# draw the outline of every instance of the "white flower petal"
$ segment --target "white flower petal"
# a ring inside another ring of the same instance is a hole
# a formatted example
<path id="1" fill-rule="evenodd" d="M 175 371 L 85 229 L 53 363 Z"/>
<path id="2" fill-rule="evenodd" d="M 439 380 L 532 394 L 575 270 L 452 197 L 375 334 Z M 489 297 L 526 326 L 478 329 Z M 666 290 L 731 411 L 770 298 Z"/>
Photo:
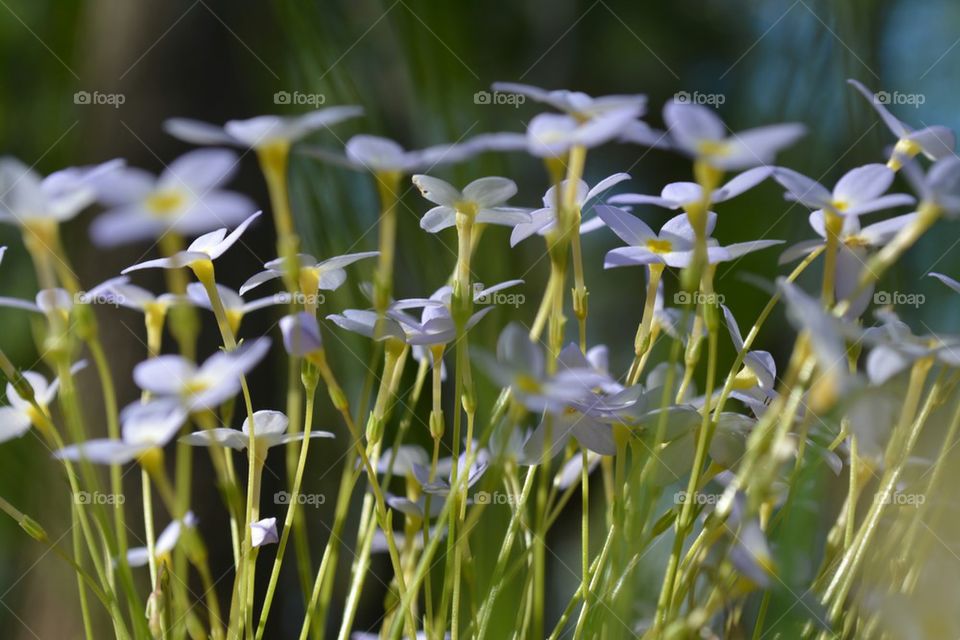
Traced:
<path id="1" fill-rule="evenodd" d="M 463 194 L 450 184 L 440 179 L 425 175 L 413 175 L 412 180 L 413 184 L 419 189 L 422 196 L 429 201 L 442 206 L 453 208 L 457 202 L 464 199 Z"/>

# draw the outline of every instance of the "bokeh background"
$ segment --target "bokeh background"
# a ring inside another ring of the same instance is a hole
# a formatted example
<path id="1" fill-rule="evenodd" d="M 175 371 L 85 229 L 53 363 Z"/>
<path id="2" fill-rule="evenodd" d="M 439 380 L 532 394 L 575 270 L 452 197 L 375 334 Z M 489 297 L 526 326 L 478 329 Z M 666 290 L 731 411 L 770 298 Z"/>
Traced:
<path id="1" fill-rule="evenodd" d="M 359 131 L 386 135 L 413 149 L 489 131 L 520 131 L 538 111 L 538 105 L 484 104 L 474 96 L 499 79 L 597 94 L 645 92 L 650 96 L 650 124 L 661 126 L 660 105 L 679 92 L 712 97 L 732 130 L 781 121 L 804 122 L 810 134 L 779 160 L 830 185 L 848 168 L 882 158 L 891 137 L 868 104 L 843 81 L 852 77 L 877 90 L 922 96 L 922 104 L 892 105 L 894 112 L 913 125 L 960 125 L 956 71 L 960 66 L 960 5 L 950 0 L 767 0 L 682 0 L 667 2 L 600 0 L 351 0 L 329 1 L 294 0 L 0 0 L 0 153 L 16 156 L 41 172 L 118 157 L 154 171 L 189 147 L 163 134 L 160 123 L 170 116 L 190 116 L 214 122 L 266 113 L 293 113 L 309 107 L 274 103 L 276 92 L 322 96 L 326 104 L 361 104 L 366 116 L 315 136 L 310 142 L 336 148 Z M 7 638 L 64 638 L 78 635 L 75 581 L 8 519 L 0 519 L 0 636 Z M 297 156 L 291 166 L 294 211 L 308 249 L 320 256 L 375 249 L 377 205 L 372 183 L 362 175 Z M 602 254 L 617 242 L 602 230 L 585 239 L 591 342 L 609 343 L 616 372 L 629 364 L 631 337 L 642 306 L 642 274 L 638 269 L 603 273 Z M 0 447 L 0 494 L 59 534 L 69 527 L 67 497 L 40 441 L 30 436 Z M 938 302 L 905 310 L 910 321 L 943 331 L 960 305 L 923 274 L 931 270 L 960 274 L 955 227 L 944 223 L 887 278 L 886 289 L 922 294 Z M 482 242 L 474 270 L 487 284 L 524 274 L 527 305 L 498 311 L 480 325 L 477 343 L 490 347 L 508 317 L 532 318 L 548 268 L 540 242 L 532 239 L 512 251 L 503 230 L 490 230 Z M 416 219 L 429 207 L 408 188 L 400 214 L 397 290 L 402 297 L 427 294 L 442 284 L 454 261 L 455 236 L 423 234 Z M 796 240 L 812 237 L 805 212 L 784 202 L 778 186 L 767 183 L 722 208 L 717 237 L 725 243 L 763 237 Z M 654 193 L 667 181 L 688 178 L 689 162 L 667 153 L 614 144 L 588 157 L 586 176 L 591 184 L 617 170 L 631 173 L 630 191 Z M 796 555 L 785 562 L 787 581 L 802 585 L 816 565 L 816 540 L 842 493 L 821 476 L 809 482 L 810 504 L 787 530 Z M 529 157 L 488 155 L 435 173 L 458 184 L 483 175 L 507 175 L 520 183 L 516 204 L 536 207 L 547 185 L 542 165 Z M 101 282 L 150 251 L 149 243 L 107 252 L 96 250 L 85 239 L 92 210 L 66 225 L 65 242 L 85 286 Z M 746 272 L 770 280 L 778 273 L 775 250 L 756 254 L 718 273 L 718 289 L 748 327 L 766 300 L 765 292 L 740 278 Z M 129 312 L 106 310 L 100 317 L 124 404 L 136 397 L 128 375 L 143 353 L 140 319 Z M 223 283 L 236 287 L 274 254 L 270 225 L 261 225 L 217 267 Z M 0 271 L 0 295 L 32 297 L 36 281 L 15 229 L 3 227 L 0 241 L 10 247 Z M 0 309 L 0 344 L 19 366 L 41 368 L 26 314 Z M 340 332 L 326 332 L 336 366 L 356 399 L 367 360 L 366 345 Z M 576 579 L 577 513 L 555 533 L 550 545 L 575 568 L 572 576 L 553 563 L 554 607 L 562 607 Z M 309 485 L 332 494 L 345 438 L 312 455 Z M 292 571 L 272 616 L 274 638 L 300 628 L 301 605 Z M 284 369 L 276 362 L 261 366 L 254 382 L 260 407 L 280 406 Z M 201 530 L 214 541 L 226 530 L 214 489 L 200 484 Z M 326 304 L 328 312 L 366 304 L 357 284 L 371 275 L 364 264 Z M 248 154 L 234 186 L 267 207 L 266 193 L 253 156 Z M 774 598 L 768 619 L 787 629 L 803 620 L 803 608 L 786 595 Z M 762 334 L 761 343 L 780 358 L 792 339 L 779 315 Z M 384 589 L 371 579 L 357 628 L 375 627 Z M 318 558 L 332 501 L 308 516 Z M 276 313 L 264 312 L 245 322 L 244 334 L 276 333 Z M 120 94 L 122 105 L 76 104 L 76 91 Z M 143 536 L 136 514 L 137 480 L 129 484 L 131 536 Z M 101 415 L 92 373 L 87 381 L 90 417 Z M 662 211 L 646 208 L 639 212 L 654 227 L 667 218 Z M 211 318 L 206 318 L 207 352 L 217 339 Z M 326 406 L 320 423 L 343 431 Z M 225 572 L 228 560 L 224 544 L 213 571 Z M 147 275 L 137 282 L 159 288 L 161 279 Z M 657 582 L 656 568 L 637 577 Z M 344 563 L 337 582 L 344 586 L 348 570 Z M 387 566 L 374 564 L 386 581 Z M 282 475 L 280 459 L 270 463 Z"/>

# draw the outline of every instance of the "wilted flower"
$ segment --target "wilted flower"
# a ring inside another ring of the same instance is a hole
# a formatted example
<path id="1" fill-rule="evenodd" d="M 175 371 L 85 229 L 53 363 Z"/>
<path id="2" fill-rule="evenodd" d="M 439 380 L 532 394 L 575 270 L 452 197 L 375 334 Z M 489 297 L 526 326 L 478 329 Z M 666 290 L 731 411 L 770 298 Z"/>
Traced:
<path id="1" fill-rule="evenodd" d="M 319 327 L 315 314 L 307 311 L 302 311 L 295 314 L 287 315 L 280 320 L 280 326 L 286 351 L 293 357 L 305 358 L 323 349 L 323 345 Z"/>
<path id="2" fill-rule="evenodd" d="M 468 184 L 461 192 L 445 181 L 425 175 L 414 175 L 413 181 L 425 199 L 438 205 L 423 215 L 420 224 L 421 228 L 432 233 L 454 226 L 457 213 L 470 216 L 475 222 L 511 226 L 530 221 L 530 216 L 525 210 L 501 206 L 516 193 L 517 187 L 513 181 L 503 177 L 488 177 L 475 180 Z"/>
<path id="3" fill-rule="evenodd" d="M 765 126 L 729 134 L 726 125 L 712 110 L 704 106 L 672 100 L 665 105 L 663 115 L 669 129 L 670 139 L 677 148 L 701 162 L 720 170 L 737 170 L 771 163 L 778 151 L 792 144 L 805 133 L 805 126 L 798 124 L 784 124 Z"/>
<path id="4" fill-rule="evenodd" d="M 550 187 L 543 197 L 543 208 L 535 210 L 530 213 L 531 221 L 518 224 L 514 227 L 510 240 L 512 247 L 535 233 L 544 236 L 556 227 L 558 198 L 568 187 L 565 179 L 559 186 L 559 192 L 557 186 Z M 601 180 L 592 189 L 583 180 L 579 181 L 574 203 L 582 215 L 603 206 L 595 203 L 597 198 L 618 183 L 629 179 L 629 175 L 625 173 L 618 173 Z M 581 234 L 587 233 L 603 226 L 603 221 L 597 216 L 585 222 L 582 222 L 579 230 Z"/>
<path id="5" fill-rule="evenodd" d="M 270 517 L 253 522 L 249 525 L 251 530 L 251 547 L 256 548 L 270 544 L 276 544 L 279 540 L 276 524 L 276 517 Z"/>
<path id="6" fill-rule="evenodd" d="M 91 239 L 98 245 L 109 247 L 139 240 L 158 237 L 169 231 L 192 237 L 221 227 L 237 225 L 257 208 L 252 200 L 238 193 L 222 190 L 221 186 L 234 175 L 239 157 L 232 151 L 221 149 L 201 149 L 189 152 L 174 161 L 157 178 L 144 170 L 126 167 L 106 173 L 94 181 L 98 200 L 109 208 L 94 221 L 90 228 Z"/>

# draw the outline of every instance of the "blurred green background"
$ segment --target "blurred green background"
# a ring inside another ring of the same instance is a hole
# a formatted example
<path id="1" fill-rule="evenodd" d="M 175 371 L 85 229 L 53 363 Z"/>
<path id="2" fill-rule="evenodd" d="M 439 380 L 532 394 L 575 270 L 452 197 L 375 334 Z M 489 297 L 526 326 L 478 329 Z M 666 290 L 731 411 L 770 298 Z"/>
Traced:
<path id="1" fill-rule="evenodd" d="M 0 148 L 44 172 L 123 156 L 131 164 L 155 171 L 189 147 L 163 134 L 160 123 L 169 116 L 190 116 L 214 122 L 266 113 L 294 113 L 299 107 L 274 104 L 275 92 L 323 95 L 326 104 L 361 104 L 367 115 L 311 140 L 336 149 L 358 131 L 386 135 L 412 149 L 490 131 L 520 131 L 538 111 L 538 105 L 479 104 L 474 95 L 499 79 L 601 94 L 645 92 L 650 96 L 650 124 L 661 126 L 660 105 L 680 91 L 721 97 L 720 112 L 733 130 L 781 121 L 801 121 L 811 128 L 808 136 L 778 160 L 829 184 L 854 165 L 881 160 L 892 138 L 867 103 L 843 82 L 853 76 L 875 90 L 922 95 L 924 104 L 892 107 L 901 118 L 915 125 L 960 125 L 955 71 L 960 63 L 960 5 L 950 0 L 769 0 L 682 0 L 671 2 L 540 0 L 381 1 L 235 0 L 0 0 Z M 0 528 L 0 637 L 73 638 L 79 631 L 73 579 L 5 518 Z M 298 156 L 291 167 L 295 213 L 308 249 L 321 256 L 376 248 L 377 199 L 368 177 Z M 602 254 L 617 243 L 602 230 L 585 240 L 587 282 L 590 289 L 590 341 L 611 344 L 614 371 L 624 370 L 642 303 L 641 270 L 602 271 Z M 48 454 L 34 437 L 27 437 L 0 447 L 0 494 L 60 534 L 68 529 L 68 506 Z M 536 238 L 510 251 L 505 230 L 488 231 L 473 269 L 486 284 L 524 274 L 526 306 L 498 311 L 480 325 L 475 343 L 490 348 L 508 318 L 532 319 L 548 267 Z M 409 188 L 401 208 L 396 286 L 399 297 L 426 295 L 442 284 L 454 261 L 455 236 L 422 234 L 416 220 L 429 206 Z M 929 270 L 960 274 L 954 227 L 945 223 L 889 276 L 886 289 L 936 296 L 937 302 L 905 311 L 911 320 L 944 331 L 960 304 L 922 276 Z M 761 237 L 797 240 L 812 237 L 804 211 L 786 204 L 777 185 L 767 183 L 722 208 L 717 237 L 726 243 Z M 669 153 L 613 144 L 588 157 L 586 176 L 591 184 L 617 170 L 631 173 L 628 191 L 655 193 L 669 180 L 688 179 L 689 163 Z M 458 184 L 491 173 L 510 176 L 520 184 L 517 205 L 537 206 L 547 183 L 541 163 L 517 155 L 484 157 L 435 173 Z M 86 287 L 101 281 L 143 256 L 148 244 L 103 253 L 88 246 L 85 233 L 95 210 L 66 225 L 65 242 Z M 766 251 L 719 270 L 717 285 L 743 326 L 749 326 L 767 297 L 737 276 L 750 272 L 771 280 L 777 272 L 775 251 Z M 821 529 L 834 500 L 830 482 L 811 480 L 812 506 L 791 531 L 798 556 L 783 563 L 800 586 L 815 566 L 811 531 Z M 117 379 L 123 382 L 143 353 L 140 319 L 128 312 L 111 310 L 100 315 Z M 263 224 L 217 268 L 223 283 L 236 287 L 274 254 L 272 233 Z M 14 228 L 2 228 L 0 241 L 10 247 L 0 271 L 0 295 L 32 297 L 35 288 L 31 267 Z M 3 349 L 26 369 L 38 361 L 24 313 L 0 310 Z M 366 364 L 366 345 L 343 334 L 326 332 L 338 367 L 355 396 Z M 277 638 L 299 628 L 301 607 L 292 573 L 272 620 Z M 345 438 L 310 460 L 315 490 L 332 491 Z M 362 264 L 341 291 L 327 299 L 327 313 L 366 304 L 356 285 L 371 274 Z M 282 368 L 261 367 L 254 382 L 262 408 L 281 401 Z M 201 531 L 214 540 L 224 525 L 213 487 L 201 487 Z M 234 186 L 267 206 L 266 194 L 253 156 L 247 156 Z M 577 528 L 562 521 L 551 545 L 576 568 Z M 780 320 L 769 323 L 760 341 L 780 358 L 793 339 Z M 371 579 L 357 628 L 375 627 L 383 590 Z M 75 104 L 76 91 L 123 94 L 121 106 Z M 554 568 L 555 608 L 565 602 L 577 576 Z M 330 503 L 309 518 L 318 550 L 325 540 Z M 267 311 L 245 322 L 246 336 L 273 330 L 276 318 Z M 775 599 L 771 622 L 785 612 L 784 626 L 803 613 Z M 87 376 L 90 416 L 100 415 L 93 375 Z M 652 208 L 638 212 L 654 227 L 668 216 Z M 217 576 L 228 567 L 225 546 L 215 560 Z M 121 403 L 132 401 L 136 390 L 120 382 Z M 134 538 L 143 531 L 132 507 L 129 517 Z M 207 318 L 207 345 L 216 340 L 211 318 Z M 159 276 L 137 282 L 159 288 Z M 336 423 L 326 406 L 322 422 Z M 653 569 L 638 578 L 658 580 Z"/>

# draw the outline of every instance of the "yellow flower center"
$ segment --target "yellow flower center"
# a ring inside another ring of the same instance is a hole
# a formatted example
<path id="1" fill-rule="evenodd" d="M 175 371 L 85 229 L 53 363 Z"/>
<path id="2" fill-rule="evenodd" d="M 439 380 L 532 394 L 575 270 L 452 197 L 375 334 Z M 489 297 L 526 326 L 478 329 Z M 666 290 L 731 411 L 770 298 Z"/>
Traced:
<path id="1" fill-rule="evenodd" d="M 850 248 L 863 247 L 867 247 L 869 244 L 867 239 L 860 235 L 850 235 L 843 238 L 844 244 Z"/>
<path id="2" fill-rule="evenodd" d="M 700 155 L 709 156 L 722 156 L 729 155 L 730 151 L 730 146 L 728 142 L 724 141 L 707 140 L 703 140 L 696 143 L 697 150 Z"/>
<path id="3" fill-rule="evenodd" d="M 149 211 L 159 217 L 163 217 L 171 215 L 181 209 L 187 200 L 186 194 L 180 190 L 172 189 L 154 191 L 146 198 L 145 205 Z"/>
<path id="4" fill-rule="evenodd" d="M 522 391 L 528 393 L 535 393 L 540 391 L 540 383 L 533 377 L 526 374 L 521 374 L 516 377 L 515 383 L 517 388 Z"/>
<path id="5" fill-rule="evenodd" d="M 849 207 L 849 202 L 842 200 L 834 200 L 832 203 L 833 208 L 837 211 L 840 212 L 846 211 Z"/>
<path id="6" fill-rule="evenodd" d="M 669 240 L 657 239 L 650 239 L 646 241 L 646 248 L 654 253 L 661 254 L 672 251 L 672 244 Z"/>

